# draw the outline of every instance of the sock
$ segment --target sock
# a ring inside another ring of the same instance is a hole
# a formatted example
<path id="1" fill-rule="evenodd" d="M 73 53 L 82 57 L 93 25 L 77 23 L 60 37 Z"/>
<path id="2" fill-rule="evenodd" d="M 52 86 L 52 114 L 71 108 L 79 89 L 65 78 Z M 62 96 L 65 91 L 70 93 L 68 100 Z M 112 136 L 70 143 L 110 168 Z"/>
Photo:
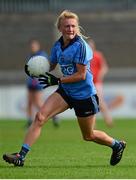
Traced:
<path id="1" fill-rule="evenodd" d="M 32 118 L 28 118 L 28 123 L 30 126 L 32 122 Z"/>
<path id="2" fill-rule="evenodd" d="M 54 126 L 58 127 L 59 125 L 58 119 L 59 120 L 57 116 L 56 116 L 52 117 L 52 118 Z"/>
<path id="3" fill-rule="evenodd" d="M 121 145 L 119 141 L 114 139 L 112 143 L 111 148 L 114 150 L 119 149 Z"/>
<path id="4" fill-rule="evenodd" d="M 19 153 L 22 159 L 24 159 L 26 155 L 29 151 L 30 150 L 30 146 L 27 144 L 23 144 L 21 149 Z"/>

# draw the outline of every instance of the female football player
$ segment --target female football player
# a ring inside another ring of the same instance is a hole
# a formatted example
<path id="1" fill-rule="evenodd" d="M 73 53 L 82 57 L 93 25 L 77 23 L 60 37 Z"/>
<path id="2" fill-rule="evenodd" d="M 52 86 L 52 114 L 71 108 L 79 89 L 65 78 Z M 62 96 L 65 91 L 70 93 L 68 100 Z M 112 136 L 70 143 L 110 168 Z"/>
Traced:
<path id="1" fill-rule="evenodd" d="M 104 118 L 105 123 L 110 127 L 113 125 L 112 118 L 111 113 L 110 115 L 109 109 L 104 99 L 103 90 L 103 80 L 108 71 L 108 66 L 104 56 L 100 51 L 96 50 L 96 46 L 95 43 L 92 39 L 88 39 L 88 43 L 92 49 L 93 51 L 93 58 L 90 64 L 90 66 L 93 76 L 93 81 L 95 85 L 97 92 L 97 94 L 99 98 L 99 102 L 100 110 Z"/>
<path id="2" fill-rule="evenodd" d="M 112 127 L 113 126 L 113 122 L 112 117 L 110 111 L 117 108 L 121 105 L 122 105 L 124 97 L 120 95 L 115 96 L 113 100 L 112 98 L 107 104 L 104 99 L 103 86 L 104 78 L 107 73 L 109 68 L 105 58 L 102 52 L 101 52 L 97 50 L 95 42 L 91 39 L 90 38 L 86 41 L 88 41 L 88 43 L 92 49 L 93 51 L 93 58 L 90 64 L 90 66 L 93 76 L 93 81 L 95 85 L 97 92 L 97 94 L 99 98 L 99 102 L 100 110 L 103 116 L 104 120 L 108 127 Z"/>
<path id="3" fill-rule="evenodd" d="M 33 145 L 40 135 L 42 127 L 46 123 L 48 119 L 59 113 L 63 112 L 69 108 L 73 108 L 79 124 L 84 141 L 92 141 L 99 144 L 107 146 L 112 148 L 112 154 L 110 162 L 111 165 L 115 165 L 121 160 L 124 149 L 127 144 L 123 141 L 119 141 L 107 135 L 105 132 L 94 129 L 95 121 L 95 115 L 99 110 L 98 99 L 95 88 L 93 83 L 93 79 L 92 75 L 90 71 L 90 61 L 93 56 L 92 51 L 88 45 L 83 39 L 79 26 L 79 18 L 75 13 L 65 10 L 60 15 L 57 20 L 57 27 L 59 31 L 62 35 L 55 43 L 52 49 L 51 56 L 50 60 L 51 64 L 50 70 L 54 69 L 58 63 L 60 65 L 63 76 L 62 78 L 57 78 L 51 74 L 47 73 L 39 79 L 40 83 L 45 84 L 45 87 L 53 85 L 59 84 L 58 89 L 45 101 L 43 105 L 39 111 L 36 115 L 35 119 L 29 129 L 24 140 L 24 142 L 19 153 L 8 154 L 4 154 L 3 157 L 4 160 L 17 166 L 23 166 L 26 154 L 29 152 L 31 146 Z"/>
<path id="4" fill-rule="evenodd" d="M 28 91 L 27 98 L 27 114 L 28 118 L 27 127 L 29 127 L 31 125 L 33 117 L 33 111 L 36 106 L 37 110 L 38 108 L 39 110 L 43 103 L 42 100 L 42 89 L 43 91 L 42 85 L 40 85 L 37 78 L 34 78 L 28 77 L 26 82 L 27 86 L 27 93 Z M 42 50 L 41 49 L 41 45 L 39 41 L 35 39 L 33 39 L 32 41 L 31 39 L 29 46 L 30 50 L 30 54 L 29 58 L 30 58 L 37 55 L 45 56 L 48 60 L 48 57 L 46 53 Z"/>

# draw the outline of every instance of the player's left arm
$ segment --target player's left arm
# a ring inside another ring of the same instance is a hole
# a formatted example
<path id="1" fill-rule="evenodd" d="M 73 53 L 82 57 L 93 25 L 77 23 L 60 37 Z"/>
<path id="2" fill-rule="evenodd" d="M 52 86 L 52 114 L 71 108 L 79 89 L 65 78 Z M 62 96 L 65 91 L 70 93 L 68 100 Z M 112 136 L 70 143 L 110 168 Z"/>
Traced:
<path id="1" fill-rule="evenodd" d="M 86 76 L 86 66 L 81 64 L 76 64 L 77 70 L 77 72 L 72 75 L 66 77 L 58 78 L 51 74 L 50 73 L 46 73 L 43 77 L 43 74 L 39 79 L 40 84 L 44 85 L 43 88 L 45 88 L 49 86 L 56 85 L 60 83 L 68 83 L 77 82 L 83 80 L 85 80 Z"/>

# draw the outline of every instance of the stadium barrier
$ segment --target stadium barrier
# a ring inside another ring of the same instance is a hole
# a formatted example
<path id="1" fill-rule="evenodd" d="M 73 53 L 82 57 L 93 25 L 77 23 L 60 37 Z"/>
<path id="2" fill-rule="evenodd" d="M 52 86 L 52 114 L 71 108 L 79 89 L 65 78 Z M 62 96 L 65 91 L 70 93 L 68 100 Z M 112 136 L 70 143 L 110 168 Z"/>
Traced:
<path id="1" fill-rule="evenodd" d="M 5 86 L 0 86 L 0 118 L 22 119 L 26 118 L 26 107 L 27 95 L 27 91 L 25 85 L 13 85 L 9 86 L 3 85 Z M 115 117 L 119 117 L 123 118 L 132 117 L 136 117 L 136 98 L 135 94 L 136 90 L 136 84 L 130 83 L 106 83 L 104 87 L 105 99 L 107 103 L 112 99 L 113 99 L 118 95 L 122 95 L 124 99 L 123 104 L 119 107 L 111 112 L 114 118 Z M 74 111 L 69 109 L 63 113 L 62 113 L 58 116 L 63 119 L 64 118 L 71 118 L 75 117 L 74 115 Z M 50 87 L 44 90 L 44 96 L 45 100 L 52 92 L 54 92 L 57 87 L 56 86 L 54 87 Z M 101 116 L 100 112 L 98 116 Z"/>

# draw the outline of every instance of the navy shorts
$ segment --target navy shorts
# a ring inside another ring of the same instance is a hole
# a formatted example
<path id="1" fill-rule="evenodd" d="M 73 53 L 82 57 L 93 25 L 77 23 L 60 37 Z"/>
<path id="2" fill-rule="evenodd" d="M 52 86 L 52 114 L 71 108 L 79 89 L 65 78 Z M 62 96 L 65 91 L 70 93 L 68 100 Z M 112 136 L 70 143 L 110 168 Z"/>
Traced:
<path id="1" fill-rule="evenodd" d="M 38 79 L 34 78 L 29 78 L 31 77 L 28 78 L 26 84 L 27 82 L 27 89 L 31 91 L 41 91 L 43 88 L 41 84 L 40 86 Z"/>
<path id="2" fill-rule="evenodd" d="M 59 87 L 56 91 L 57 93 L 61 95 L 61 96 L 69 106 L 72 110 L 73 107 L 76 115 L 76 116 L 81 117 L 87 117 L 91 115 L 93 115 L 99 112 L 99 100 L 97 94 L 93 95 L 86 99 L 80 100 L 74 99 L 68 96 L 65 92 L 62 87 Z"/>

